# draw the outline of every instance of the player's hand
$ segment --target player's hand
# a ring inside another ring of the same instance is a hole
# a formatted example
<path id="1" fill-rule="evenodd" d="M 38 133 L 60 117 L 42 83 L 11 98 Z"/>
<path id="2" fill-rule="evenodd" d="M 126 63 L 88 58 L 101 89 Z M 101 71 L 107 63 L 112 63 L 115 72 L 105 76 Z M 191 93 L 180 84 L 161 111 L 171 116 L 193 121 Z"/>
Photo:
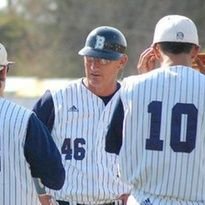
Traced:
<path id="1" fill-rule="evenodd" d="M 139 205 L 139 204 L 133 196 L 134 195 L 130 195 L 128 198 L 127 203 L 127 205 Z"/>
<path id="2" fill-rule="evenodd" d="M 123 205 L 126 205 L 127 203 L 128 198 L 130 194 L 123 194 L 119 197 L 119 201 L 120 199 L 123 203 Z"/>
<path id="3" fill-rule="evenodd" d="M 195 62 L 197 68 L 195 68 L 201 72 L 201 73 L 205 74 L 205 65 L 199 57 L 198 56 L 196 57 L 194 62 Z"/>
<path id="4" fill-rule="evenodd" d="M 147 48 L 140 56 L 137 66 L 138 73 L 140 74 L 148 72 L 154 69 L 155 69 L 156 65 L 156 58 L 154 53 L 154 49 L 151 45 L 151 47 Z"/>
<path id="5" fill-rule="evenodd" d="M 58 205 L 58 203 L 54 200 L 52 196 L 47 194 L 43 194 L 45 195 L 39 195 L 39 200 L 41 204 L 42 205 Z"/>

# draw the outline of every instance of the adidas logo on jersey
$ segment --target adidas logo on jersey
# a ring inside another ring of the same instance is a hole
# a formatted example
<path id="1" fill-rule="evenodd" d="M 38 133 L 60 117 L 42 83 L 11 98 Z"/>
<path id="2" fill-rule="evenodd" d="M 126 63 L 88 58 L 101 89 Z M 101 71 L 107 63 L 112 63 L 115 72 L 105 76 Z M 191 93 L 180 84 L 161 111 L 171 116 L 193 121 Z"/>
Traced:
<path id="1" fill-rule="evenodd" d="M 78 108 L 77 108 L 73 105 L 72 107 L 68 109 L 68 112 L 78 112 L 79 111 Z"/>
<path id="2" fill-rule="evenodd" d="M 141 205 L 152 205 L 152 203 L 151 203 L 149 198 L 146 199 L 139 204 Z"/>

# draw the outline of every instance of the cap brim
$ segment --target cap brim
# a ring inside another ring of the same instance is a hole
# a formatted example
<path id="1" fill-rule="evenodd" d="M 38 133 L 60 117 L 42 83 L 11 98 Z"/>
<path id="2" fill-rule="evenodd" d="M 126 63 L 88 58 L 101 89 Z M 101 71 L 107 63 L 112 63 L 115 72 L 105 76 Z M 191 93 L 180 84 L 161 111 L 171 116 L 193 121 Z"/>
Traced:
<path id="1" fill-rule="evenodd" d="M 121 53 L 116 52 L 112 51 L 107 51 L 103 50 L 103 51 L 98 49 L 88 48 L 84 48 L 82 49 L 77 53 L 80 55 L 84 56 L 88 56 L 98 58 L 102 58 L 110 60 L 117 60 L 123 56 L 123 54 Z"/>
<path id="2" fill-rule="evenodd" d="M 4 64 L 5 66 L 8 65 L 12 65 L 16 63 L 12 61 L 8 61 L 2 64 L 0 64 L 1 66 L 0 67 L 0 71 L 4 69 Z M 12 66 L 11 68 L 13 68 Z"/>
<path id="3" fill-rule="evenodd" d="M 13 61 L 9 61 L 6 63 L 10 65 L 11 64 L 15 64 L 15 62 Z"/>
<path id="4" fill-rule="evenodd" d="M 0 67 L 0 71 L 4 69 L 4 65 L 12 65 L 16 63 L 12 61 L 8 61 L 1 66 Z M 13 68 L 13 66 L 9 67 L 12 68 Z"/>

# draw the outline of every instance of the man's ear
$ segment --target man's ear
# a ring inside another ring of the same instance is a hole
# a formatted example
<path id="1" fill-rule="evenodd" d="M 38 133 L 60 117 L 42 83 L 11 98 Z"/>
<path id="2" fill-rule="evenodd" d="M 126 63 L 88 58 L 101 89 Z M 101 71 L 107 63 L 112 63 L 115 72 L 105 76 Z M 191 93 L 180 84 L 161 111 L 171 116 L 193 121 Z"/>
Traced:
<path id="1" fill-rule="evenodd" d="M 4 67 L 4 69 L 0 71 L 0 96 L 3 96 L 4 91 L 5 87 L 6 75 L 7 75 L 7 71 Z"/>
<path id="2" fill-rule="evenodd" d="M 6 67 L 0 71 L 0 79 L 1 81 L 5 81 L 6 79 L 7 74 L 7 70 Z"/>
<path id="3" fill-rule="evenodd" d="M 200 46 L 193 46 L 193 47 L 191 51 L 191 58 L 194 59 L 195 59 L 200 51 Z"/>
<path id="4" fill-rule="evenodd" d="M 119 67 L 121 71 L 126 65 L 128 61 L 128 56 L 125 54 L 121 57 L 120 62 L 120 66 Z"/>

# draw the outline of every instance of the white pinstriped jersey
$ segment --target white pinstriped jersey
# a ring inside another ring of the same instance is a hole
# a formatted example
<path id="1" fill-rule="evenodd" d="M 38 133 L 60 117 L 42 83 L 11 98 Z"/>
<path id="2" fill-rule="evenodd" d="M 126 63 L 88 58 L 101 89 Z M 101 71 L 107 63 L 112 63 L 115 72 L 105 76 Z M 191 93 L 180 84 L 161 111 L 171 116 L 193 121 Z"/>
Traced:
<path id="1" fill-rule="evenodd" d="M 123 143 L 119 158 L 123 178 L 134 186 L 133 194 L 141 205 L 173 205 L 177 204 L 184 205 L 205 205 L 205 76 L 193 69 L 185 66 L 172 66 L 168 68 L 161 68 L 142 75 L 129 77 L 124 80 L 120 95 L 122 99 L 125 112 L 125 116 L 123 136 Z"/>
<path id="2" fill-rule="evenodd" d="M 117 175 L 118 171 L 116 164 L 117 162 L 117 156 L 105 153 L 105 133 L 115 106 L 116 100 L 119 96 L 118 92 L 115 94 L 106 106 L 102 100 L 87 89 L 83 84 L 81 79 L 74 81 L 65 88 L 53 93 L 52 94 L 55 110 L 55 119 L 52 134 L 56 143 L 62 154 L 63 163 L 66 171 L 66 179 L 63 188 L 59 191 L 55 192 L 55 198 L 59 200 L 70 201 L 87 204 L 92 203 L 101 203 L 114 200 L 122 194 L 129 192 L 128 186 L 122 183 Z"/>
<path id="3" fill-rule="evenodd" d="M 26 131 L 29 117 L 30 117 L 31 113 L 30 111 L 10 102 L 4 98 L 0 98 L 0 205 L 37 205 L 39 204 L 36 192 L 33 183 L 28 164 L 24 156 L 24 144 L 26 135 Z"/>

